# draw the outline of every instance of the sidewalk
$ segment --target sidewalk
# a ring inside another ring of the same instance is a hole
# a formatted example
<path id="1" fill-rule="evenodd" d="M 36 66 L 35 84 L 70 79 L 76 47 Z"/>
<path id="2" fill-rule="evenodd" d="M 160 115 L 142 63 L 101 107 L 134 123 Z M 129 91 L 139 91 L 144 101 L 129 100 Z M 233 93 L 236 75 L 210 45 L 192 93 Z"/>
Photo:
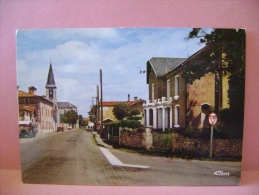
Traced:
<path id="1" fill-rule="evenodd" d="M 111 148 L 113 147 L 109 145 L 105 143 L 104 143 L 100 136 L 97 132 L 94 131 L 92 132 L 97 144 L 97 145 L 102 146 L 106 148 Z"/>

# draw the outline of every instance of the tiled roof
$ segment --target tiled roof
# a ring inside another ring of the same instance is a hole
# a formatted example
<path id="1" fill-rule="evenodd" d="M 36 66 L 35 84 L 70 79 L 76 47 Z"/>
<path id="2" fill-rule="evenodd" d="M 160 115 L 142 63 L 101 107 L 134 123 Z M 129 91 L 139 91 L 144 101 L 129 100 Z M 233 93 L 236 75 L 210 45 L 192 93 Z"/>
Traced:
<path id="1" fill-rule="evenodd" d="M 154 57 L 150 59 L 149 62 L 155 72 L 157 77 L 159 77 L 164 75 L 168 72 L 176 67 L 183 62 L 186 58 L 166 58 L 158 57 Z"/>
<path id="2" fill-rule="evenodd" d="M 21 98 L 26 98 L 26 97 L 30 98 L 31 96 L 31 98 L 36 97 L 41 99 L 42 100 L 47 101 L 52 104 L 53 104 L 53 102 L 45 98 L 47 97 L 43 96 L 40 96 L 24 92 L 25 91 L 18 90 L 18 97 Z"/>
<path id="3" fill-rule="evenodd" d="M 57 102 L 58 106 L 59 109 L 63 109 L 67 108 L 68 109 L 76 109 L 78 108 L 69 102 Z"/>
<path id="4" fill-rule="evenodd" d="M 103 102 L 103 106 L 114 106 L 116 104 L 121 103 L 123 102 Z M 101 102 L 98 103 L 101 105 Z"/>
<path id="5" fill-rule="evenodd" d="M 24 92 L 25 91 L 18 90 L 18 97 L 36 97 L 36 95 Z"/>
<path id="6" fill-rule="evenodd" d="M 153 69 L 155 73 L 156 77 L 161 77 L 163 76 L 175 68 L 179 65 L 184 61 L 187 59 L 185 58 L 168 58 L 158 57 L 154 57 L 147 61 L 147 85 L 149 82 L 149 77 L 151 69 Z"/>

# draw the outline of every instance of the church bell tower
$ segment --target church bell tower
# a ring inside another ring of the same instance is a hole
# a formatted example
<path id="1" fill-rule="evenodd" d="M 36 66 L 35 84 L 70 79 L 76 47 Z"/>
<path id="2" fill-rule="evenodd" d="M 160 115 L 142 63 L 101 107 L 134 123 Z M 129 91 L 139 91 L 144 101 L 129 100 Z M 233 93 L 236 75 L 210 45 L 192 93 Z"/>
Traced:
<path id="1" fill-rule="evenodd" d="M 53 111 L 52 109 L 53 115 L 53 127 L 54 131 L 56 131 L 59 124 L 59 117 L 58 113 L 57 96 L 56 92 L 57 88 L 55 82 L 54 75 L 51 62 L 50 61 L 49 71 L 46 86 L 45 85 L 46 91 L 46 99 L 50 100 L 54 105 L 53 106 Z"/>
<path id="2" fill-rule="evenodd" d="M 46 98 L 54 103 L 55 107 L 57 103 L 56 89 L 57 89 L 55 82 L 54 75 L 52 67 L 52 64 L 50 63 L 49 71 L 47 81 L 45 88 L 46 88 Z"/>

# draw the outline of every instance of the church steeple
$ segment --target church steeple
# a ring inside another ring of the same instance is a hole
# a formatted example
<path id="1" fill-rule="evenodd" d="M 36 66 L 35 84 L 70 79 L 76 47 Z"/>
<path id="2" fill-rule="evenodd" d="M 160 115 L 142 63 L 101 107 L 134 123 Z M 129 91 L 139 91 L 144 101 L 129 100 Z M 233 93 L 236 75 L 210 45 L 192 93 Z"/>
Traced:
<path id="1" fill-rule="evenodd" d="M 49 71 L 48 75 L 47 82 L 45 87 L 48 88 L 56 88 L 56 86 L 53 72 L 52 67 L 51 61 L 50 63 Z"/>
<path id="2" fill-rule="evenodd" d="M 51 100 L 55 105 L 57 101 L 56 90 L 57 88 L 55 82 L 54 75 L 51 62 L 50 61 L 49 71 L 47 80 L 45 88 L 46 88 L 46 98 L 50 100 Z"/>
<path id="3" fill-rule="evenodd" d="M 48 75 L 46 84 L 45 88 L 46 90 L 46 98 L 49 100 L 53 103 L 53 107 L 52 111 L 53 115 L 53 123 L 55 131 L 58 125 L 60 120 L 59 117 L 58 113 L 57 97 L 57 88 L 55 82 L 54 75 L 52 67 L 52 64 L 50 60 L 50 63 Z"/>

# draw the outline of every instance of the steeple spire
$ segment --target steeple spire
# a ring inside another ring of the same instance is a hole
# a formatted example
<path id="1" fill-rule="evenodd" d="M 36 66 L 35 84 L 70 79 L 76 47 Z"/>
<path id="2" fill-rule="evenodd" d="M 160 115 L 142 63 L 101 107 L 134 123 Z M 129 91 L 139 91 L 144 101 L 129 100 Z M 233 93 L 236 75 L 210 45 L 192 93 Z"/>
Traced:
<path id="1" fill-rule="evenodd" d="M 50 61 L 49 73 L 48 74 L 47 82 L 45 87 L 48 88 L 56 88 L 54 76 L 53 70 L 52 69 L 52 65 Z"/>

